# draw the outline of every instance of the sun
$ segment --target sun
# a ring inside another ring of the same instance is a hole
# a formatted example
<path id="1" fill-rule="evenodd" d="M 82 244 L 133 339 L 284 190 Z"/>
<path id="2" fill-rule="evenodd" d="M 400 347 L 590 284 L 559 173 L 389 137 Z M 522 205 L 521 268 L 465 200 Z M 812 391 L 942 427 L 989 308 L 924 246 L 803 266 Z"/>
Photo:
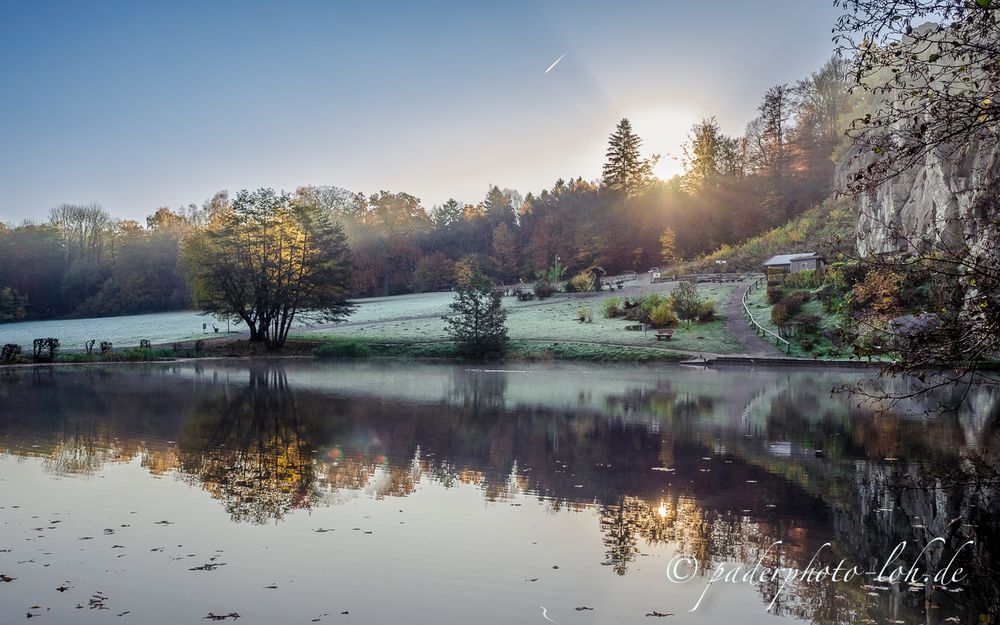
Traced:
<path id="1" fill-rule="evenodd" d="M 653 174 L 658 178 L 665 181 L 683 173 L 683 167 L 678 157 L 673 154 L 661 154 L 661 158 L 653 168 Z"/>
<path id="2" fill-rule="evenodd" d="M 697 113 L 668 105 L 644 107 L 629 115 L 634 130 L 643 140 L 643 153 L 645 157 L 657 153 L 662 157 L 653 169 L 653 174 L 664 181 L 684 172 L 679 156 L 689 130 L 698 119 Z"/>

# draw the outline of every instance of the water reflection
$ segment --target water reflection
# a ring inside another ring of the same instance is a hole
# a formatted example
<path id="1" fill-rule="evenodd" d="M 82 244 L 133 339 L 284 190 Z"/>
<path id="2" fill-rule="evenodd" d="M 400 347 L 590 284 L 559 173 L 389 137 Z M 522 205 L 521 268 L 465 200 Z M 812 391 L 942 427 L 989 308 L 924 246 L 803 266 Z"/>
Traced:
<path id="1" fill-rule="evenodd" d="M 312 453 L 314 434 L 308 430 L 316 424 L 308 422 L 313 412 L 300 409 L 282 368 L 274 366 L 251 366 L 246 386 L 226 388 L 226 392 L 196 397 L 189 417 L 185 419 L 178 440 L 177 468 L 189 482 L 201 485 L 214 497 L 222 501 L 233 520 L 263 523 L 271 519 L 281 519 L 289 510 L 310 507 L 318 500 L 320 492 Z"/>
<path id="2" fill-rule="evenodd" d="M 930 418 L 912 418 L 913 405 L 874 414 L 848 397 L 830 394 L 831 388 L 853 382 L 858 373 L 737 371 L 540 369 L 527 371 L 479 371 L 458 367 L 289 364 L 271 363 L 4 371 L 0 380 L 0 447 L 6 454 L 41 458 L 52 475 L 96 474 L 108 465 L 139 460 L 152 476 L 175 476 L 210 493 L 236 523 L 274 524 L 294 511 L 335 505 L 359 494 L 374 498 L 417 496 L 424 480 L 445 486 L 476 485 L 488 502 L 528 495 L 540 498 L 552 513 L 568 510 L 594 513 L 604 550 L 604 567 L 615 576 L 626 576 L 651 547 L 666 546 L 693 557 L 702 573 L 733 563 L 804 568 L 822 543 L 833 542 L 831 559 L 847 558 L 868 570 L 878 570 L 899 542 L 911 541 L 901 565 L 937 536 L 947 538 L 947 548 L 930 550 L 925 569 L 942 569 L 963 541 L 976 541 L 955 560 L 971 574 L 958 593 L 929 584 L 872 585 L 865 582 L 799 584 L 779 594 L 780 579 L 757 582 L 758 594 L 774 613 L 822 624 L 908 619 L 928 622 L 996 620 L 1000 592 L 994 575 L 1000 554 L 997 397 L 983 388 L 956 410 Z"/>

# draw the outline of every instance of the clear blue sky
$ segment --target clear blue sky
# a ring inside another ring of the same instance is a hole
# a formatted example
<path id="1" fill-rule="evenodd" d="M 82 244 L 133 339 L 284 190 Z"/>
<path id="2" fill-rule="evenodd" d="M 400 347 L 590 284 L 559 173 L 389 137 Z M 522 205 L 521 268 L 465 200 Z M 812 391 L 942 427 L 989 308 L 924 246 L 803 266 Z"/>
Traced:
<path id="1" fill-rule="evenodd" d="M 801 78 L 831 55 L 830 29 L 837 13 L 827 0 L 616 1 L 474 2 L 57 2 L 0 0 L 0 221 L 42 220 L 53 205 L 69 202 L 100 202 L 115 216 L 141 219 L 158 207 L 200 202 L 218 190 L 265 186 L 291 190 L 302 184 L 331 184 L 369 193 L 382 189 L 414 193 L 429 207 L 452 197 L 471 203 L 482 199 L 490 183 L 538 193 L 560 177 L 598 178 L 607 137 L 620 117 L 629 117 L 650 152 L 677 154 L 690 124 L 715 114 L 727 133 L 741 132 L 768 86 Z M 564 52 L 567 56 L 547 75 L 544 70 Z M 659 172 L 667 175 L 677 166 L 668 160 Z"/>

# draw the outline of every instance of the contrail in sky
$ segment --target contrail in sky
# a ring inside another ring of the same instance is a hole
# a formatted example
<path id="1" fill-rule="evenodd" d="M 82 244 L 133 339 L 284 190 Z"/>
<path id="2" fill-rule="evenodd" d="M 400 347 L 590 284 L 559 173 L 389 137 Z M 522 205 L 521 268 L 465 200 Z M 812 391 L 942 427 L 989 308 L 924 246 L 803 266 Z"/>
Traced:
<path id="1" fill-rule="evenodd" d="M 544 73 L 547 74 L 565 57 L 568 52 L 562 55 L 557 59 L 546 69 Z"/>

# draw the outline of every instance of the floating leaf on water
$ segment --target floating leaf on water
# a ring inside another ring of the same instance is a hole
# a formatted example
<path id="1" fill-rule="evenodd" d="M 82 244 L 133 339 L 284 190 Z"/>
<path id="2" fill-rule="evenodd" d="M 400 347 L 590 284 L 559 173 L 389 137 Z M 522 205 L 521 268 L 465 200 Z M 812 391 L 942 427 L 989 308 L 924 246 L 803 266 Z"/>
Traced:
<path id="1" fill-rule="evenodd" d="M 225 566 L 227 563 L 219 563 L 211 562 L 198 567 L 189 568 L 190 571 L 211 571 L 221 566 Z"/>
<path id="2" fill-rule="evenodd" d="M 217 615 L 211 612 L 203 618 L 213 620 L 219 621 L 227 619 L 231 619 L 235 620 L 240 618 L 240 615 L 238 613 L 232 612 L 228 614 L 221 615 Z"/>

